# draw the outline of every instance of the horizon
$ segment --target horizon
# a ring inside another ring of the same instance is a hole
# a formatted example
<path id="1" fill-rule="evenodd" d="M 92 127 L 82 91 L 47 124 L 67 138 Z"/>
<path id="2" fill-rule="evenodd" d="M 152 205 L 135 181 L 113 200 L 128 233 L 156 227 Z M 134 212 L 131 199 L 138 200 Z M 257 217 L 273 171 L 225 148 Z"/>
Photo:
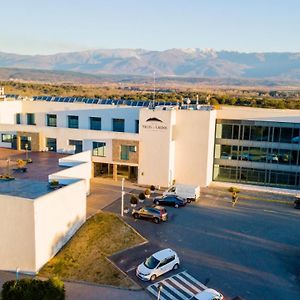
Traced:
<path id="1" fill-rule="evenodd" d="M 0 23 L 4 29 L 1 33 L 1 52 L 29 55 L 46 55 L 102 49 L 149 49 L 149 51 L 162 51 L 175 48 L 195 48 L 204 49 L 211 48 L 217 51 L 229 51 L 245 53 L 262 53 L 283 52 L 296 53 L 300 52 L 300 41 L 294 36 L 300 26 L 298 14 L 300 3 L 295 0 L 288 0 L 284 2 L 277 0 L 267 3 L 256 0 L 241 3 L 237 0 L 224 1 L 220 0 L 205 1 L 191 0 L 187 2 L 182 0 L 164 1 L 154 0 L 149 3 L 142 3 L 137 0 L 129 0 L 125 2 L 120 0 L 112 0 L 108 3 L 102 0 L 87 0 L 83 3 L 79 0 L 74 0 L 71 5 L 67 0 L 56 0 L 43 2 L 35 0 L 22 1 L 17 0 L 3 3 L 1 8 L 3 12 Z M 25 11 L 30 11 L 30 18 L 26 18 Z"/>

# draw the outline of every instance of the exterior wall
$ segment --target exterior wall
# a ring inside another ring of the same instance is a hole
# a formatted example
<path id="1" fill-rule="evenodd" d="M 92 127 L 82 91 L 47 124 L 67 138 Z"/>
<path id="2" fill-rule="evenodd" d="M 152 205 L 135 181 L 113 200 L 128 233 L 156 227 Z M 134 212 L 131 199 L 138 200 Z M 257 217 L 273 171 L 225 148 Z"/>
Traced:
<path id="1" fill-rule="evenodd" d="M 175 166 L 175 178 L 178 183 L 198 185 L 202 186 L 206 186 L 212 181 L 213 165 L 214 137 L 215 127 L 215 121 L 216 111 L 203 111 L 195 110 L 196 111 L 181 110 L 177 111 L 175 132 L 174 136 L 176 145 Z"/>
<path id="2" fill-rule="evenodd" d="M 33 248 L 32 251 L 36 253 L 36 258 L 35 271 L 37 271 L 50 259 L 56 254 L 59 250 L 73 235 L 86 220 L 86 190 L 84 181 L 80 180 L 67 186 L 52 192 L 34 201 L 34 207 L 35 215 L 34 219 L 35 225 L 35 252 Z"/>
<path id="3" fill-rule="evenodd" d="M 300 123 L 300 114 L 299 110 L 294 110 L 266 109 L 258 108 L 242 107 L 226 106 L 222 106 L 220 110 L 217 110 L 217 119 L 228 119 L 245 120 L 270 121 L 281 122 L 285 122 Z"/>
<path id="4" fill-rule="evenodd" d="M 113 162 L 129 164 L 138 164 L 139 160 L 139 144 L 137 141 L 129 140 L 119 140 L 113 139 L 112 142 L 112 158 Z M 121 160 L 120 155 L 121 150 L 121 145 L 135 146 L 136 148 L 136 152 L 129 152 L 129 160 Z"/>
<path id="5" fill-rule="evenodd" d="M 36 126 L 46 126 L 46 114 L 57 114 L 57 127 L 68 128 L 68 115 L 75 115 L 79 117 L 79 129 L 90 129 L 90 117 L 101 117 L 101 127 L 103 131 L 112 131 L 112 119 L 115 118 L 125 119 L 125 132 L 131 133 L 135 133 L 135 120 L 139 120 L 139 112 L 140 108 L 132 107 L 115 107 L 111 105 L 92 105 L 72 103 L 43 102 L 35 101 L 22 101 L 23 105 L 23 113 L 34 113 L 35 115 Z M 23 115 L 23 124 L 26 124 L 25 115 Z M 0 122 L 1 124 L 6 122 Z"/>
<path id="6" fill-rule="evenodd" d="M 16 122 L 16 114 L 22 112 L 22 102 L 20 101 L 14 101 L 9 100 L 5 101 L 0 101 L 0 124 L 15 124 Z"/>
<path id="7" fill-rule="evenodd" d="M 91 151 L 87 151 L 80 153 L 63 158 L 59 159 L 59 165 L 61 166 L 70 167 L 66 169 L 53 174 L 49 175 L 49 181 L 54 180 L 58 180 L 62 184 L 68 184 L 73 182 L 77 179 L 83 179 L 85 186 L 86 194 L 90 194 L 90 181 L 92 174 Z"/>
<path id="8" fill-rule="evenodd" d="M 140 113 L 140 124 L 139 122 L 140 142 L 139 169 L 138 180 L 139 184 L 149 184 L 165 186 L 169 186 L 172 182 L 174 178 L 174 174 L 173 163 L 169 161 L 175 150 L 171 145 L 172 139 L 173 123 L 175 122 L 176 114 L 175 110 L 166 111 L 160 110 L 153 110 L 143 109 Z"/>
<path id="9" fill-rule="evenodd" d="M 4 195 L 0 195 L 0 239 L 1 243 L 0 252 L 0 269 L 14 271 L 18 268 L 23 271 L 28 272 L 33 272 L 36 270 L 35 259 L 35 217 L 33 204 L 33 200 Z"/>

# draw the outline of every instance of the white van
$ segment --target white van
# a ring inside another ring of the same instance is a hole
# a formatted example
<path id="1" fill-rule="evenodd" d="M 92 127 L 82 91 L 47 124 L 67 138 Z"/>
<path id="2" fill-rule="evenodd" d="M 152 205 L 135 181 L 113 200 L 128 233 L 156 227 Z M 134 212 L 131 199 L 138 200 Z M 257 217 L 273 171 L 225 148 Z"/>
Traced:
<path id="1" fill-rule="evenodd" d="M 187 185 L 181 184 L 177 184 L 168 188 L 168 190 L 163 193 L 164 196 L 169 195 L 175 195 L 179 196 L 188 200 L 195 200 L 199 198 L 200 196 L 200 187 L 198 186 Z"/>

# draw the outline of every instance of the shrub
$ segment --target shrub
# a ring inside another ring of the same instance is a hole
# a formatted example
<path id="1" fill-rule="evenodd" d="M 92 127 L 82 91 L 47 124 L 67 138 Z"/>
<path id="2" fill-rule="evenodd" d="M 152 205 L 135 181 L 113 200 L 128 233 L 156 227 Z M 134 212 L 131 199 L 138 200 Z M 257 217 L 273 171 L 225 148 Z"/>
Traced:
<path id="1" fill-rule="evenodd" d="M 236 187 L 231 187 L 227 190 L 232 193 L 235 192 L 235 193 L 239 193 L 241 191 Z"/>
<path id="2" fill-rule="evenodd" d="M 150 189 L 146 189 L 144 193 L 146 195 L 150 195 L 151 193 Z"/>
<path id="3" fill-rule="evenodd" d="M 155 191 L 155 186 L 153 185 L 151 185 L 150 188 L 151 191 Z"/>
<path id="4" fill-rule="evenodd" d="M 58 186 L 59 185 L 59 181 L 57 180 L 51 180 L 50 182 L 50 186 Z"/>
<path id="5" fill-rule="evenodd" d="M 130 203 L 133 205 L 136 205 L 138 202 L 138 198 L 134 195 L 132 195 L 130 199 Z"/>
<path id="6" fill-rule="evenodd" d="M 140 201 L 141 200 L 145 200 L 145 198 L 146 198 L 144 193 L 140 193 L 139 196 Z"/>
<path id="7" fill-rule="evenodd" d="M 33 300 L 37 300 L 41 299 L 46 300 L 65 300 L 65 291 L 63 282 L 57 278 L 52 278 L 46 281 L 31 279 L 26 278 L 26 279 L 17 280 L 13 280 L 5 282 L 2 287 L 1 298 L 3 300 L 25 300 L 29 299 Z"/>

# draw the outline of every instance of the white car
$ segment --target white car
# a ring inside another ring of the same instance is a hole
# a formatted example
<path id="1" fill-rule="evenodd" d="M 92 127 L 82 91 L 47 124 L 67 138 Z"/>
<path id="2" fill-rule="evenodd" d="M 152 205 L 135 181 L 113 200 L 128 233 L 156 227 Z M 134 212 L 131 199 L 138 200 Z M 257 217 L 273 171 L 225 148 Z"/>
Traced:
<path id="1" fill-rule="evenodd" d="M 137 267 L 136 272 L 136 276 L 145 281 L 153 281 L 159 276 L 164 274 L 169 271 L 178 269 L 180 264 L 179 258 L 175 251 L 169 249 L 165 249 L 155 253 L 149 257 L 141 264 Z"/>
<path id="2" fill-rule="evenodd" d="M 213 289 L 208 288 L 208 289 L 203 290 L 203 291 L 198 293 L 191 298 L 189 299 L 192 300 L 223 300 L 223 298 L 224 298 L 222 294 Z"/>

